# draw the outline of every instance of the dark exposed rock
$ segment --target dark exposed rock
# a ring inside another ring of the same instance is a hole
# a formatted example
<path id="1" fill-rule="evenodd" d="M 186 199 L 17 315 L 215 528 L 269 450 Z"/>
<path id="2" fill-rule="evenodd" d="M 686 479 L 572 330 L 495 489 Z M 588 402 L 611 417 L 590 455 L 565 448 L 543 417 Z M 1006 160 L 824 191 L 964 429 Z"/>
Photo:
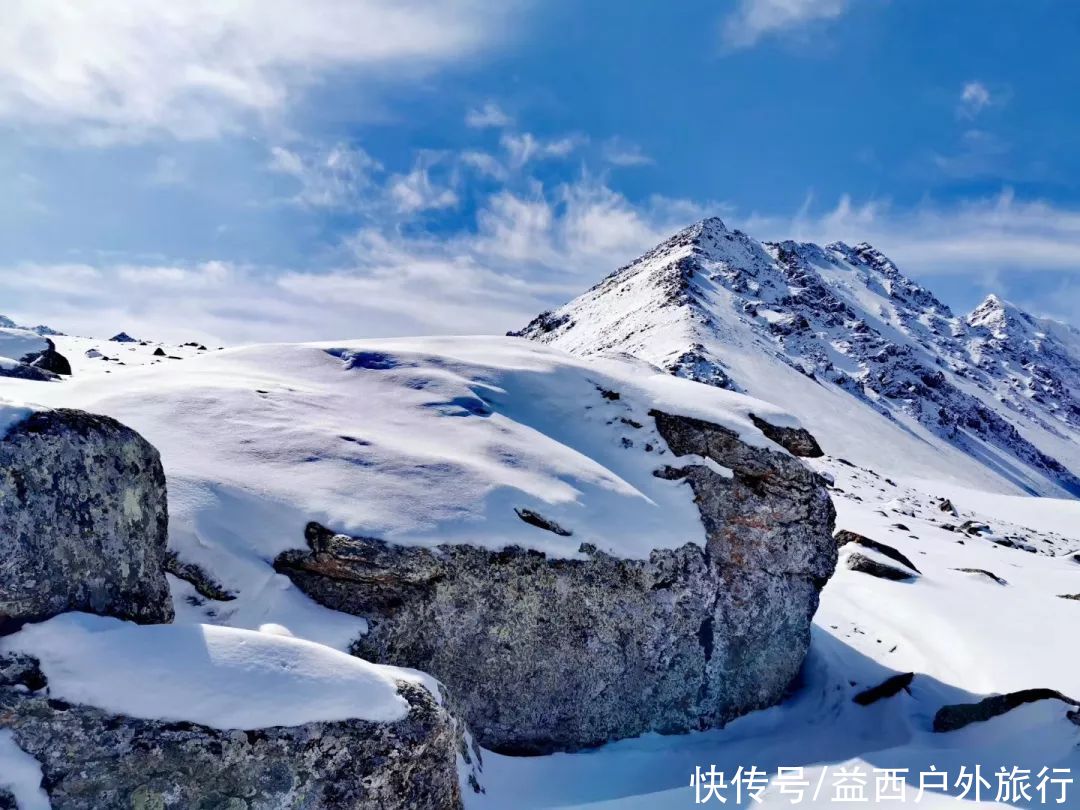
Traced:
<path id="1" fill-rule="evenodd" d="M 156 810 L 198 808 L 229 810 L 270 810 L 278 808 L 385 810 L 457 810 L 461 805 L 457 756 L 478 765 L 458 724 L 424 687 L 400 681 L 398 691 L 410 704 L 409 715 L 399 722 L 381 723 L 352 720 L 250 730 L 221 730 L 186 722 L 168 722 L 111 715 L 99 709 L 52 700 L 44 693 L 32 694 L 20 687 L 21 681 L 0 677 L 0 727 L 10 731 L 19 747 L 41 763 L 44 787 L 54 807 L 63 810 Z"/>
<path id="2" fill-rule="evenodd" d="M 955 507 L 949 499 L 943 498 L 938 504 L 939 510 L 957 516 L 957 511 Z"/>
<path id="3" fill-rule="evenodd" d="M 953 570 L 961 572 L 981 575 L 992 580 L 1000 585 L 1004 585 L 1008 584 L 1006 580 L 987 570 L 983 569 L 961 567 L 963 568 L 954 568 Z"/>
<path id="4" fill-rule="evenodd" d="M 988 532 L 990 530 L 988 525 L 984 523 L 972 520 L 968 520 L 960 525 L 959 530 L 973 536 L 977 536 L 984 532 Z"/>
<path id="5" fill-rule="evenodd" d="M 134 343 L 138 342 L 137 339 L 129 335 L 125 332 L 121 332 L 108 339 L 113 342 L 126 343 Z"/>
<path id="6" fill-rule="evenodd" d="M 917 567 L 901 552 L 891 546 L 871 539 L 857 533 L 846 530 L 841 530 L 836 533 L 835 537 L 838 547 L 842 546 L 850 542 L 866 547 L 908 567 L 917 573 L 921 573 Z"/>
<path id="7" fill-rule="evenodd" d="M 1058 700 L 1080 707 L 1077 701 L 1051 689 L 1037 688 L 988 697 L 976 703 L 947 705 L 938 710 L 934 717 L 933 728 L 934 732 L 948 732 L 957 730 L 975 722 L 986 721 L 1027 703 L 1043 700 Z"/>
<path id="8" fill-rule="evenodd" d="M 857 552 L 849 555 L 845 562 L 846 567 L 853 571 L 864 573 L 879 578 L 894 581 L 903 581 L 915 578 L 916 574 L 877 561 Z"/>
<path id="9" fill-rule="evenodd" d="M 0 377 L 6 377 L 11 378 L 45 382 L 59 380 L 58 375 L 45 369 L 39 368 L 23 363 L 15 363 L 8 365 L 0 363 Z"/>
<path id="10" fill-rule="evenodd" d="M 198 593 L 205 598 L 217 601 L 233 601 L 237 596 L 223 587 L 199 566 L 193 563 L 182 561 L 175 552 L 170 551 L 166 554 L 164 570 L 168 573 L 191 584 Z"/>
<path id="11" fill-rule="evenodd" d="M 515 508 L 515 512 L 521 520 L 531 525 L 554 533 L 557 535 L 567 537 L 572 535 L 571 531 L 565 529 L 555 522 L 530 509 L 524 508 Z"/>
<path id="12" fill-rule="evenodd" d="M 1080 593 L 1075 594 L 1063 594 L 1059 595 L 1059 598 L 1070 600 L 1076 600 L 1080 601 Z"/>
<path id="13" fill-rule="evenodd" d="M 751 413 L 749 417 L 755 426 L 768 438 L 797 456 L 814 458 L 821 457 L 825 454 L 812 434 L 804 428 L 781 427 L 773 425 Z"/>
<path id="14" fill-rule="evenodd" d="M 863 706 L 868 706 L 880 700 L 894 696 L 902 690 L 906 690 L 910 685 L 914 677 L 913 671 L 892 676 L 876 686 L 863 691 L 853 697 L 854 702 Z"/>
<path id="15" fill-rule="evenodd" d="M 46 338 L 48 345 L 47 349 L 22 358 L 22 362 L 35 368 L 58 375 L 70 376 L 72 372 L 69 360 L 56 350 L 54 342 L 50 339 Z"/>
<path id="16" fill-rule="evenodd" d="M 895 528 L 899 530 L 906 531 L 910 531 L 910 528 L 906 525 L 900 522 L 892 524 L 892 528 Z"/>
<path id="17" fill-rule="evenodd" d="M 35 412 L 0 439 L 0 632 L 73 609 L 151 623 L 172 620 L 173 610 L 163 570 L 166 548 L 167 514 L 165 480 L 157 451 L 136 432 L 109 418 L 65 409 Z"/>
<path id="18" fill-rule="evenodd" d="M 163 357 L 167 356 L 165 351 L 161 347 L 157 347 L 152 354 L 157 357 Z"/>
<path id="19" fill-rule="evenodd" d="M 8 791 L 0 787 L 0 810 L 20 810 L 14 796 Z"/>
<path id="20" fill-rule="evenodd" d="M 337 535 L 314 523 L 305 532 L 310 550 L 280 554 L 274 565 L 320 604 L 369 618 L 369 633 L 356 642 L 354 652 L 370 660 L 414 667 L 433 673 L 449 686 L 479 742 L 499 752 L 523 753 L 571 750 L 649 731 L 678 732 L 720 725 L 735 717 L 778 701 L 802 665 L 820 589 L 835 568 L 836 548 L 830 536 L 835 513 L 821 479 L 792 456 L 744 445 L 733 432 L 703 421 L 653 412 L 659 432 L 675 455 L 702 455 L 733 471 L 732 479 L 701 464 L 659 472 L 691 487 L 705 528 L 706 545 L 654 550 L 647 560 L 620 559 L 583 544 L 584 559 L 559 559 L 516 547 L 493 551 L 465 545 L 445 545 L 432 549 L 394 546 L 378 539 Z"/>

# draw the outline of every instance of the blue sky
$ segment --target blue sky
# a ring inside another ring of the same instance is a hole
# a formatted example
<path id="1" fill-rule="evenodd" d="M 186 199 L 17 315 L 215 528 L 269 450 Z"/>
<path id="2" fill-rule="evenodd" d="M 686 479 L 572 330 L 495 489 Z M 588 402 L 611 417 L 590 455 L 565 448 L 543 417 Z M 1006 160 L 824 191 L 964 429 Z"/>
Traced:
<path id="1" fill-rule="evenodd" d="M 340 338 L 414 333 L 503 331 L 572 296 L 684 224 L 713 213 L 761 238 L 870 240 L 957 309 L 966 312 L 991 290 L 1037 313 L 1077 322 L 1080 307 L 1080 152 L 1074 146 L 1080 115 L 1080 6 L 1066 0 L 736 0 L 683 3 L 490 0 L 193 0 L 183 4 L 113 0 L 29 0 L 11 5 L 0 33 L 0 313 L 89 335 L 125 330 L 151 337 L 224 341 Z"/>

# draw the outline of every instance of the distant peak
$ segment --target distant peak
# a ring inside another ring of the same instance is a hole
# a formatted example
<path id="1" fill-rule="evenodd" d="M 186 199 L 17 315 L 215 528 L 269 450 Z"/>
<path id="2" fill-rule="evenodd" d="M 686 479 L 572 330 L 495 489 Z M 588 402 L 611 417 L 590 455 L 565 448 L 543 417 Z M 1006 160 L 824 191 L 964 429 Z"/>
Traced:
<path id="1" fill-rule="evenodd" d="M 717 216 L 711 216 L 703 219 L 698 223 L 702 228 L 711 229 L 718 229 L 722 231 L 726 231 L 728 230 L 725 224 L 721 218 Z"/>
<path id="2" fill-rule="evenodd" d="M 685 232 L 693 238 L 699 238 L 705 236 L 715 236 L 731 233 L 720 217 L 712 216 L 703 219 L 690 226 Z"/>
<path id="3" fill-rule="evenodd" d="M 977 327 L 985 327 L 995 332 L 1001 332 L 1011 327 L 1019 329 L 1022 322 L 1032 323 L 1033 319 L 1029 314 L 1015 305 L 1003 299 L 996 294 L 990 293 L 966 318 L 969 325 Z"/>

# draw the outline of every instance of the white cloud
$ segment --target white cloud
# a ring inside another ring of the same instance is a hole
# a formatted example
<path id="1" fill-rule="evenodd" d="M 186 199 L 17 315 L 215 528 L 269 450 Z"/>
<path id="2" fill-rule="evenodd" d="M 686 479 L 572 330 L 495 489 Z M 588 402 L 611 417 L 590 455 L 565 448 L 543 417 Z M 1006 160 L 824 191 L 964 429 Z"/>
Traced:
<path id="1" fill-rule="evenodd" d="M 498 180 L 505 180 L 508 174 L 507 170 L 497 158 L 485 152 L 468 150 L 458 155 L 462 165 L 473 169 L 480 174 Z"/>
<path id="2" fill-rule="evenodd" d="M 358 79 L 371 84 L 419 74 L 475 52 L 492 40 L 515 5 L 481 0 L 188 0 L 179 3 L 165 0 L 12 0 L 4 5 L 0 37 L 0 119 L 19 124 L 63 126 L 92 142 L 141 140 L 163 134 L 186 139 L 211 137 L 241 129 L 247 122 L 278 115 L 297 92 L 330 70 L 358 67 Z"/>
<path id="3" fill-rule="evenodd" d="M 1038 312 L 1069 316 L 1080 302 L 1073 278 L 1080 263 L 1080 211 L 1036 200 L 1019 200 L 1010 192 L 954 205 L 924 204 L 913 209 L 897 209 L 887 200 L 854 201 L 845 195 L 830 209 L 813 214 L 811 198 L 792 216 L 739 216 L 719 205 L 655 198 L 635 203 L 587 174 L 574 182 L 546 188 L 535 181 L 518 190 L 502 189 L 479 200 L 475 221 L 449 235 L 402 227 L 394 219 L 365 223 L 348 240 L 334 266 L 297 271 L 245 267 L 222 261 L 29 265 L 0 268 L 0 293 L 19 302 L 17 314 L 27 321 L 44 321 L 66 331 L 105 335 L 120 331 L 158 339 L 222 342 L 323 339 L 426 333 L 500 333 L 583 291 L 593 281 L 644 252 L 681 227 L 708 214 L 722 213 L 726 221 L 760 238 L 873 243 L 897 261 L 905 272 L 918 277 L 955 276 L 963 289 L 994 289 L 1020 299 Z M 1007 286 L 1021 272 L 1052 279 L 1024 299 Z"/>
<path id="4" fill-rule="evenodd" d="M 975 117 L 985 108 L 994 104 L 995 100 L 990 91 L 981 81 L 970 81 L 963 86 L 957 111 L 963 117 Z"/>
<path id="5" fill-rule="evenodd" d="M 431 166 L 429 161 L 421 159 L 409 173 L 392 178 L 388 191 L 399 213 L 412 213 L 427 210 L 451 208 L 458 204 L 458 196 L 451 186 L 440 186 L 431 179 L 430 172 Z"/>
<path id="6" fill-rule="evenodd" d="M 1080 210 L 1061 207 L 1039 200 L 1018 200 L 1009 188 L 994 196 L 968 200 L 951 206 L 927 202 L 910 210 L 897 210 L 886 200 L 871 200 L 857 205 L 845 194 L 834 208 L 814 217 L 804 208 L 791 218 L 753 215 L 742 223 L 748 231 L 763 238 L 792 238 L 808 241 L 825 242 L 839 239 L 850 242 L 870 241 L 914 274 L 981 276 L 990 271 L 1012 270 L 1073 274 L 1080 265 Z"/>
<path id="7" fill-rule="evenodd" d="M 291 199 L 297 204 L 320 208 L 348 208 L 357 206 L 361 194 L 373 185 L 373 176 L 382 170 L 382 165 L 362 149 L 339 143 L 325 151 L 309 150 L 303 153 L 280 146 L 271 147 L 271 159 L 268 165 L 270 171 L 292 177 L 299 183 L 300 188 Z"/>
<path id="8" fill-rule="evenodd" d="M 0 269 L 0 294 L 17 292 L 21 312 L 39 313 L 38 318 L 66 331 L 104 335 L 121 331 L 157 339 L 202 341 L 207 343 L 339 338 L 426 333 L 498 333 L 521 326 L 539 312 L 576 295 L 601 274 L 621 265 L 704 212 L 690 202 L 656 198 L 637 206 L 593 177 L 547 189 L 533 181 L 517 192 L 505 188 L 480 199 L 474 223 L 447 236 L 401 227 L 400 219 L 383 210 L 348 239 L 337 266 L 317 270 L 291 271 L 246 267 L 226 262 L 124 262 L 71 265 L 23 265 Z M 386 199 L 392 199 L 397 180 L 387 181 Z M 405 179 L 425 170 L 425 157 Z M 282 166 L 302 166 L 282 156 Z"/>
<path id="9" fill-rule="evenodd" d="M 654 162 L 651 157 L 644 153 L 639 145 L 627 142 L 618 137 L 607 140 L 602 147 L 602 156 L 604 160 L 616 166 L 629 167 L 648 165 Z"/>
<path id="10" fill-rule="evenodd" d="M 724 44 L 731 48 L 742 48 L 754 46 L 764 37 L 796 30 L 808 24 L 840 17 L 849 7 L 848 0 L 739 0 L 736 8 L 722 23 L 722 37 Z"/>
<path id="11" fill-rule="evenodd" d="M 980 129 L 969 129 L 962 134 L 959 147 L 956 151 L 948 154 L 935 153 L 932 157 L 935 166 L 948 176 L 958 178 L 968 178 L 994 174 L 1000 172 L 1003 160 L 1011 153 L 1010 145 L 994 134 Z"/>
<path id="12" fill-rule="evenodd" d="M 587 138 L 579 134 L 572 134 L 549 140 L 539 139 L 529 132 L 523 133 L 505 133 L 499 141 L 507 153 L 511 167 L 520 168 L 530 161 L 540 159 L 556 159 L 568 157 L 573 151 L 587 142 Z"/>
<path id="13" fill-rule="evenodd" d="M 470 109 L 466 114 L 465 121 L 467 126 L 474 128 L 505 128 L 513 124 L 513 118 L 493 102 L 487 102 L 479 108 Z"/>

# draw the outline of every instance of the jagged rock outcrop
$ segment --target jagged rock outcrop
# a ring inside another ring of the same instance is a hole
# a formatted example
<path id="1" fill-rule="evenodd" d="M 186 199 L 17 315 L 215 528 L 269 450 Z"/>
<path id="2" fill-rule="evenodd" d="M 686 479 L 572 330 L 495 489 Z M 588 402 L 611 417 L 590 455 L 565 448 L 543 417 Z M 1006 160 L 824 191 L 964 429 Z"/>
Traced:
<path id="1" fill-rule="evenodd" d="M 457 757 L 475 765 L 477 753 L 467 746 L 460 726 L 423 686 L 399 681 L 398 693 L 410 704 L 405 720 L 387 723 L 352 720 L 250 730 L 221 730 L 191 723 L 156 721 L 113 715 L 93 707 L 62 702 L 48 697 L 46 680 L 33 659 L 26 656 L 0 657 L 0 727 L 11 732 L 17 745 L 41 763 L 44 788 L 56 810 L 156 810 L 202 808 L 233 810 L 276 810 L 280 808 L 382 810 L 456 810 L 462 806 Z"/>
<path id="2" fill-rule="evenodd" d="M 38 621 L 67 611 L 78 610 L 148 623 L 171 621 L 173 610 L 163 568 L 166 551 L 167 513 L 165 479 L 157 450 L 134 431 L 110 418 L 67 409 L 34 412 L 0 438 L 0 632 L 10 631 L 27 621 Z"/>
<path id="3" fill-rule="evenodd" d="M 730 478 L 706 463 L 659 467 L 656 474 L 691 487 L 705 529 L 706 543 L 652 551 L 647 559 L 622 559 L 583 543 L 579 559 L 560 559 L 513 546 L 497 552 L 466 545 L 442 545 L 432 549 L 396 546 L 377 539 L 336 534 L 315 523 L 307 527 L 308 550 L 285 552 L 274 565 L 322 605 L 369 618 L 369 632 L 355 643 L 355 653 L 370 660 L 419 668 L 438 676 L 453 693 L 479 743 L 501 752 L 526 753 L 571 750 L 649 731 L 678 732 L 721 725 L 734 717 L 777 702 L 798 672 L 809 643 L 809 630 L 821 588 L 835 568 L 834 511 L 822 479 L 786 452 L 748 446 L 731 430 L 700 420 L 653 411 L 657 429 L 675 456 L 703 456 L 732 471 Z"/>

